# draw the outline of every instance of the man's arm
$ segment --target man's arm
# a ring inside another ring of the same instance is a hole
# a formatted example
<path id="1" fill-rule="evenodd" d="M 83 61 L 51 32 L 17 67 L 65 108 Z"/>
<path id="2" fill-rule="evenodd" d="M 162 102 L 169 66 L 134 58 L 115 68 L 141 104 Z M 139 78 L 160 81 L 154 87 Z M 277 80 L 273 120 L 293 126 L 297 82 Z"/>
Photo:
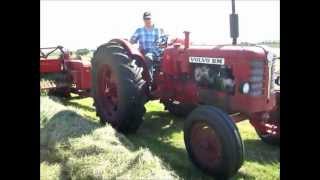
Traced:
<path id="1" fill-rule="evenodd" d="M 131 36 L 130 41 L 130 43 L 134 44 L 137 43 L 138 40 L 140 35 L 139 30 L 140 29 L 136 29 L 135 33 Z"/>

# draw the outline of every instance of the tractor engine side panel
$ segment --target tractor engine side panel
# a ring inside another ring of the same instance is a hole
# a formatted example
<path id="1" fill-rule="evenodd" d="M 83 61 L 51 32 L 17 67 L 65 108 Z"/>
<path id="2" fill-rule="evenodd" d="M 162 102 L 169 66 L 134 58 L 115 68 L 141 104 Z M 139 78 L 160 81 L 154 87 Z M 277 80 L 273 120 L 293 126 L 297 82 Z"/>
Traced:
<path id="1" fill-rule="evenodd" d="M 198 93 L 198 88 L 194 82 L 189 78 L 191 77 L 190 73 L 190 68 L 189 63 L 185 61 L 186 55 L 182 49 L 169 48 L 164 51 L 163 58 L 160 69 L 161 69 L 159 81 L 157 82 L 158 86 L 158 90 L 160 93 L 160 99 L 165 100 L 169 99 L 173 99 L 185 103 L 196 104 L 198 100 L 197 91 Z"/>
<path id="2" fill-rule="evenodd" d="M 239 47 L 233 47 L 229 49 L 224 49 L 220 48 L 216 49 L 196 49 L 168 48 L 164 53 L 163 60 L 161 65 L 162 79 L 159 83 L 160 100 L 171 99 L 179 101 L 183 103 L 202 104 L 210 104 L 221 108 L 229 112 L 239 112 L 248 113 L 263 111 L 272 109 L 275 104 L 275 96 L 272 95 L 267 99 L 268 73 L 268 66 L 263 64 L 263 75 L 262 79 L 263 85 L 263 90 L 261 95 L 242 94 L 239 89 L 244 82 L 252 82 L 252 71 L 251 62 L 255 60 L 265 63 L 266 60 L 264 52 L 259 50 L 255 51 L 246 50 Z M 223 73 L 222 69 L 225 69 L 229 74 L 225 76 L 219 75 L 218 82 L 233 84 L 228 87 L 224 84 L 223 88 L 216 85 L 212 85 L 204 83 L 202 84 L 196 81 L 195 74 L 195 69 L 197 66 L 200 73 L 205 74 L 205 69 L 216 69 L 213 71 L 220 71 Z M 189 63 L 189 57 L 223 57 L 225 61 L 224 67 L 218 67 L 215 65 L 205 65 L 194 63 Z"/>

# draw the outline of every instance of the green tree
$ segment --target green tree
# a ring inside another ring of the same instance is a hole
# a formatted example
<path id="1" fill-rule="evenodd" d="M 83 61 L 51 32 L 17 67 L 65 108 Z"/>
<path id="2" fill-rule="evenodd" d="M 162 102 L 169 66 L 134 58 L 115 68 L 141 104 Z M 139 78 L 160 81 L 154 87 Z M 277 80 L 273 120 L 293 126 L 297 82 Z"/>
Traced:
<path id="1" fill-rule="evenodd" d="M 77 51 L 75 52 L 77 56 L 82 56 L 86 55 L 90 53 L 90 50 L 86 48 L 82 49 L 75 50 Z"/>

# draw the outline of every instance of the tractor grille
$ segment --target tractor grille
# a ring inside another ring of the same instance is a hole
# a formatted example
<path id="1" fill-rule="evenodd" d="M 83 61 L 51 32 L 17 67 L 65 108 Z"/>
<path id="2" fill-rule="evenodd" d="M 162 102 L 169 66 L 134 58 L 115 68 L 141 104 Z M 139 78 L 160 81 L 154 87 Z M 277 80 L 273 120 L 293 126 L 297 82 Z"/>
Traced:
<path id="1" fill-rule="evenodd" d="M 263 87 L 264 67 L 264 62 L 262 61 L 251 61 L 250 68 L 251 66 L 250 80 L 251 88 L 249 94 L 249 95 L 254 96 L 259 96 L 263 94 Z"/>

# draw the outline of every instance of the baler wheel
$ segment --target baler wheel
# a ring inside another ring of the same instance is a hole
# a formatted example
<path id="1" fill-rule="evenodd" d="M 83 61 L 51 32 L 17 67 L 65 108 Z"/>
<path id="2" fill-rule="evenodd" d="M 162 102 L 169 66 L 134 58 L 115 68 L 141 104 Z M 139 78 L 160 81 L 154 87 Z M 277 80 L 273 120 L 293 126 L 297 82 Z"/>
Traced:
<path id="1" fill-rule="evenodd" d="M 191 112 L 185 123 L 184 130 L 184 139 L 186 148 L 190 159 L 195 165 L 206 173 L 218 178 L 226 179 L 235 175 L 243 163 L 244 146 L 238 130 L 235 124 L 227 114 L 213 106 L 201 105 Z"/>
<path id="2" fill-rule="evenodd" d="M 144 105 L 147 99 L 144 88 L 146 82 L 142 76 L 143 67 L 139 67 L 137 60 L 131 57 L 125 48 L 118 44 L 111 42 L 100 46 L 94 54 L 92 61 L 92 94 L 97 114 L 100 118 L 100 122 L 103 124 L 107 123 L 111 124 L 114 128 L 123 133 L 128 133 L 135 132 L 139 127 L 143 120 L 143 116 L 145 112 L 145 108 Z"/>

